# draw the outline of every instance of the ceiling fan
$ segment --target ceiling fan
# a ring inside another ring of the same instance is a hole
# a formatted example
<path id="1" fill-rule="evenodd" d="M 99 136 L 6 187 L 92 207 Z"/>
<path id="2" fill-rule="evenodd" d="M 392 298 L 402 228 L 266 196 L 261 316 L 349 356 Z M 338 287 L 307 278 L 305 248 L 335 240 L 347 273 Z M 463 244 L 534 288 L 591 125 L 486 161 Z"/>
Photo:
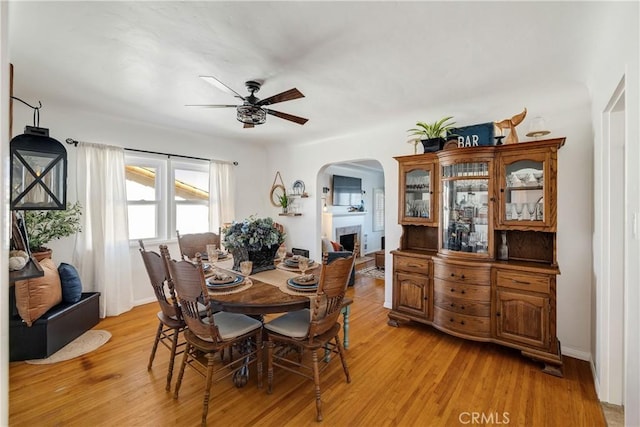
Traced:
<path id="1" fill-rule="evenodd" d="M 237 109 L 237 120 L 243 123 L 245 128 L 252 128 L 256 125 L 265 123 L 267 114 L 271 115 L 303 125 L 308 121 L 308 119 L 277 111 L 265 107 L 273 104 L 305 97 L 302 93 L 295 88 L 286 91 L 261 100 L 254 95 L 259 91 L 261 86 L 260 82 L 252 80 L 246 82 L 245 85 L 250 94 L 244 97 L 214 77 L 210 76 L 199 76 L 209 83 L 243 101 L 241 105 L 230 105 L 226 104 L 212 105 L 187 105 L 187 106 L 211 108 L 228 108 L 233 107 Z"/>

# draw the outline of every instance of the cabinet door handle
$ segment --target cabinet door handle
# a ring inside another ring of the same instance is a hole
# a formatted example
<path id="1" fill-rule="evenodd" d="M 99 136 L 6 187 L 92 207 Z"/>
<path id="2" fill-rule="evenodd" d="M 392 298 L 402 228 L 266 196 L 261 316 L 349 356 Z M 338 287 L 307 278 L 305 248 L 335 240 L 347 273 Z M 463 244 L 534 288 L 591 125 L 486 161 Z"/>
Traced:
<path id="1" fill-rule="evenodd" d="M 450 307 L 455 307 L 455 305 L 456 304 L 452 303 L 451 302 Z"/>
<path id="2" fill-rule="evenodd" d="M 501 315 L 500 311 L 499 313 L 498 311 L 496 314 L 497 317 L 500 317 Z"/>
<path id="3" fill-rule="evenodd" d="M 462 311 L 463 310 L 466 308 L 463 306 L 460 307 Z"/>
<path id="4" fill-rule="evenodd" d="M 463 290 L 462 289 L 461 294 L 465 294 L 465 290 Z"/>
<path id="5" fill-rule="evenodd" d="M 407 264 L 408 267 L 415 268 L 420 268 L 421 266 L 422 265 L 411 264 Z"/>
<path id="6" fill-rule="evenodd" d="M 451 277 L 455 277 L 455 273 L 451 273 L 450 275 Z"/>
<path id="7" fill-rule="evenodd" d="M 465 275 L 463 273 L 461 276 L 461 279 L 465 279 Z"/>
<path id="8" fill-rule="evenodd" d="M 514 279 L 512 279 L 512 282 L 519 284 L 528 285 L 532 284 L 531 283 L 526 281 L 522 281 Z"/>
<path id="9" fill-rule="evenodd" d="M 450 318 L 450 322 L 454 322 L 454 319 L 452 318 Z"/>
<path id="10" fill-rule="evenodd" d="M 453 288 L 450 289 L 451 292 L 455 292 L 455 289 Z"/>
<path id="11" fill-rule="evenodd" d="M 460 324 L 463 325 L 466 323 L 463 321 L 461 321 Z"/>

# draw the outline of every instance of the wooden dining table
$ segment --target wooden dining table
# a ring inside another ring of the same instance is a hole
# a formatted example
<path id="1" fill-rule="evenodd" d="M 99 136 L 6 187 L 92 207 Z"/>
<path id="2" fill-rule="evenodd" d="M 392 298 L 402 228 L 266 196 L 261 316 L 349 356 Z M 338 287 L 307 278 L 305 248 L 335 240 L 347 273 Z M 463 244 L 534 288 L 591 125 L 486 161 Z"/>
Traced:
<path id="1" fill-rule="evenodd" d="M 269 314 L 282 313 L 310 308 L 311 297 L 315 296 L 314 292 L 296 295 L 283 292 L 278 286 L 268 283 L 267 276 L 273 282 L 273 275 L 266 271 L 249 276 L 252 283 L 250 287 L 239 292 L 227 293 L 209 292 L 209 297 L 212 309 L 222 311 L 258 316 Z M 349 325 L 350 307 L 353 300 L 349 298 L 345 298 L 342 305 L 343 325 L 343 345 L 347 350 L 349 346 Z M 284 281 L 301 274 L 294 269 L 281 269 L 280 279 Z M 239 274 L 231 269 L 232 260 L 226 260 L 215 264 L 213 268 L 219 268 L 235 274 Z M 321 266 L 319 265 L 311 271 L 319 275 Z"/>
<path id="2" fill-rule="evenodd" d="M 286 312 L 299 310 L 310 307 L 310 300 L 307 296 L 301 295 L 293 295 L 287 294 L 281 291 L 275 286 L 261 281 L 255 277 L 251 277 L 253 285 L 249 288 L 240 292 L 229 294 L 216 294 L 210 291 L 209 296 L 213 309 L 223 311 L 253 315 L 261 315 Z"/>

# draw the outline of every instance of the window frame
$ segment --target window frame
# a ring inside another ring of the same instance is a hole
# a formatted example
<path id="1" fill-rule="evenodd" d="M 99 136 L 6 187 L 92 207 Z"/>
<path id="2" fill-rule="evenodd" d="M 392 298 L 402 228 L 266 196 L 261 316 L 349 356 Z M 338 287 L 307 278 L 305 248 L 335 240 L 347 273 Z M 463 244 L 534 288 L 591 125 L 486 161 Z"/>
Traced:
<path id="1" fill-rule="evenodd" d="M 125 166 L 151 167 L 156 169 L 155 184 L 155 201 L 139 200 L 127 200 L 127 206 L 141 206 L 156 205 L 156 213 L 155 236 L 141 239 L 145 241 L 154 242 L 171 241 L 176 239 L 177 205 L 204 205 L 207 209 L 207 230 L 202 231 L 209 231 L 210 212 L 211 206 L 210 175 L 209 162 L 205 160 L 173 157 L 166 155 L 151 153 L 125 152 Z M 207 173 L 208 179 L 207 192 L 209 192 L 209 199 L 205 201 L 175 201 L 175 174 L 176 170 L 188 170 Z M 130 238 L 130 245 L 137 245 L 138 238 Z"/>

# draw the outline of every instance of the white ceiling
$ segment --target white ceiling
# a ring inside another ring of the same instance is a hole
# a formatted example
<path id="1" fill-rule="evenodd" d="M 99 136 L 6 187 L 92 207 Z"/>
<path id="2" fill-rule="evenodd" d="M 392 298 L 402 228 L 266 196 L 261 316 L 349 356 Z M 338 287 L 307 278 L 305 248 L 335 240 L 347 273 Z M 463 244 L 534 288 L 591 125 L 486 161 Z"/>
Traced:
<path id="1" fill-rule="evenodd" d="M 66 104 L 87 110 L 200 132 L 222 139 L 267 144 L 309 141 L 349 132 L 439 104 L 455 102 L 521 86 L 584 82 L 601 13 L 608 3 L 586 2 L 223 2 L 46 2 L 10 2 L 9 7 L 10 60 L 14 65 L 14 94 L 30 102 Z M 235 109 L 197 109 L 184 104 L 236 104 L 235 98 L 197 78 L 201 75 L 213 75 L 241 94 L 245 94 L 244 81 L 254 78 L 265 82 L 257 97 L 264 98 L 296 86 L 306 97 L 272 106 L 277 110 L 310 119 L 304 127 L 269 115 L 266 124 L 245 130 L 235 118 Z M 412 114 L 406 123 L 411 126 L 416 117 Z"/>

